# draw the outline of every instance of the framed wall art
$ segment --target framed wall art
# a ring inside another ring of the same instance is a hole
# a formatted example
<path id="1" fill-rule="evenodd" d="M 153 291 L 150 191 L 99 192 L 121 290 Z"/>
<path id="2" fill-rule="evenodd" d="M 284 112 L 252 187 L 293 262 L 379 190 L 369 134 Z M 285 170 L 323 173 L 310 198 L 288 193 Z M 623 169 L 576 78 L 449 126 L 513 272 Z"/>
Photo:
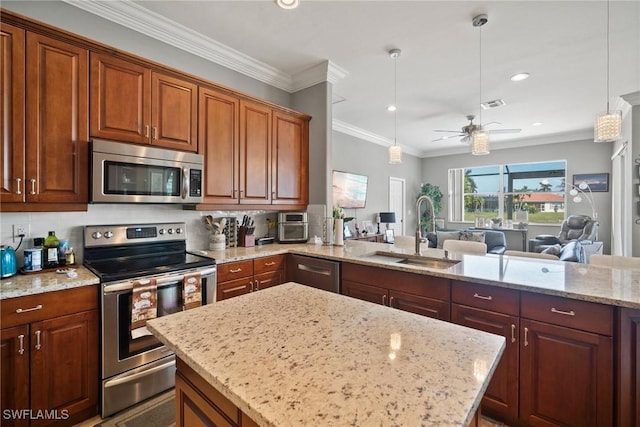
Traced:
<path id="1" fill-rule="evenodd" d="M 582 183 L 587 184 L 592 192 L 609 192 L 609 173 L 593 173 L 589 174 L 573 174 L 573 185 L 579 188 Z"/>

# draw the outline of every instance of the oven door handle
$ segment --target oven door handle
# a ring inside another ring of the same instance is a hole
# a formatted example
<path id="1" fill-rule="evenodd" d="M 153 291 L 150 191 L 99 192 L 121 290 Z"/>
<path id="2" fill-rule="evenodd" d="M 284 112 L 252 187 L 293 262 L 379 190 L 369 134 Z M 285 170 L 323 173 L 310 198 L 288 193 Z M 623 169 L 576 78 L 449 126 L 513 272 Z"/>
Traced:
<path id="1" fill-rule="evenodd" d="M 157 288 L 161 288 L 180 282 L 184 281 L 184 274 L 176 274 L 178 275 L 161 276 L 156 279 L 156 284 Z M 104 293 L 108 293 L 115 292 L 131 290 L 133 289 L 133 281 L 126 281 L 124 282 L 107 285 L 103 288 Z M 216 272 L 216 266 L 199 271 L 201 277 L 209 276 Z"/>
<path id="2" fill-rule="evenodd" d="M 144 377 L 156 372 L 175 366 L 175 359 L 168 362 L 158 366 L 129 375 L 113 380 L 109 381 L 105 384 L 105 388 L 113 387 L 125 383 L 130 382 L 139 378 Z"/>

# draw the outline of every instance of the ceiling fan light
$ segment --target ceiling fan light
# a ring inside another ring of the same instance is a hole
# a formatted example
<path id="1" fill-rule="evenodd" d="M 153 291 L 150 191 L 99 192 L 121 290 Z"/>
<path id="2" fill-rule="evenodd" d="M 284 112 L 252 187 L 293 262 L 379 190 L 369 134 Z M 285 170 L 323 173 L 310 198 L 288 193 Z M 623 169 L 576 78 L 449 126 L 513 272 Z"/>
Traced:
<path id="1" fill-rule="evenodd" d="M 471 153 L 474 155 L 484 155 L 489 154 L 489 141 L 488 134 L 483 131 L 474 131 L 471 136 Z"/>
<path id="2" fill-rule="evenodd" d="M 605 113 L 598 116 L 595 121 L 594 132 L 594 142 L 599 143 L 614 142 L 620 138 L 622 127 L 622 115 L 621 111 L 617 110 Z"/>
<path id="3" fill-rule="evenodd" d="M 277 5 L 282 8 L 285 9 L 294 9 L 298 7 L 299 5 L 299 0 L 276 0 Z"/>
<path id="4" fill-rule="evenodd" d="M 402 162 L 402 150 L 401 146 L 397 145 L 393 145 L 389 147 L 389 163 L 392 164 L 401 164 Z"/>

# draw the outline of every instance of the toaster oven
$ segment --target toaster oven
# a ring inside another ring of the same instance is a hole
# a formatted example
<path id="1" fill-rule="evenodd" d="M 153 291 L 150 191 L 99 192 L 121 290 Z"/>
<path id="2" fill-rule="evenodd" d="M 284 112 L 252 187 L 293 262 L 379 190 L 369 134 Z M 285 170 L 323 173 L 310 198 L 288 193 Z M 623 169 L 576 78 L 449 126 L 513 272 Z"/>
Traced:
<path id="1" fill-rule="evenodd" d="M 308 238 L 308 216 L 307 212 L 290 212 L 286 213 L 280 213 L 278 217 L 278 241 L 281 243 L 300 243 L 307 242 Z"/>

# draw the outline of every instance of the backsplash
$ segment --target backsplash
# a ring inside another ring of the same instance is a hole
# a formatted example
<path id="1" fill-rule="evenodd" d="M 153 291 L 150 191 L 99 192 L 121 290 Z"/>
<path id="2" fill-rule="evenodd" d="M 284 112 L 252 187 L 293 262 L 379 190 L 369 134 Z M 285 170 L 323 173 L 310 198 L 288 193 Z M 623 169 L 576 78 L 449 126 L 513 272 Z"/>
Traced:
<path id="1" fill-rule="evenodd" d="M 76 253 L 76 262 L 81 263 L 83 259 L 83 226 L 88 225 L 127 224 L 137 223 L 142 224 L 157 222 L 185 222 L 187 231 L 187 250 L 208 249 L 210 231 L 205 227 L 204 216 L 211 215 L 215 218 L 235 216 L 241 220 L 244 214 L 251 215 L 255 221 L 255 237 L 263 237 L 267 235 L 268 229 L 268 221 L 277 222 L 277 212 L 255 211 L 187 211 L 176 205 L 149 205 L 101 204 L 99 205 L 88 205 L 88 212 L 50 212 L 0 213 L 0 241 L 2 245 L 8 245 L 14 248 L 19 244 L 19 238 L 14 242 L 12 238 L 14 224 L 19 224 L 26 227 L 26 235 L 22 244 L 18 251 L 18 265 L 23 266 L 23 249 L 33 247 L 33 237 L 44 237 L 53 229 L 60 240 L 66 239 L 70 241 Z M 276 230 L 272 229 L 270 235 L 275 236 Z"/>

